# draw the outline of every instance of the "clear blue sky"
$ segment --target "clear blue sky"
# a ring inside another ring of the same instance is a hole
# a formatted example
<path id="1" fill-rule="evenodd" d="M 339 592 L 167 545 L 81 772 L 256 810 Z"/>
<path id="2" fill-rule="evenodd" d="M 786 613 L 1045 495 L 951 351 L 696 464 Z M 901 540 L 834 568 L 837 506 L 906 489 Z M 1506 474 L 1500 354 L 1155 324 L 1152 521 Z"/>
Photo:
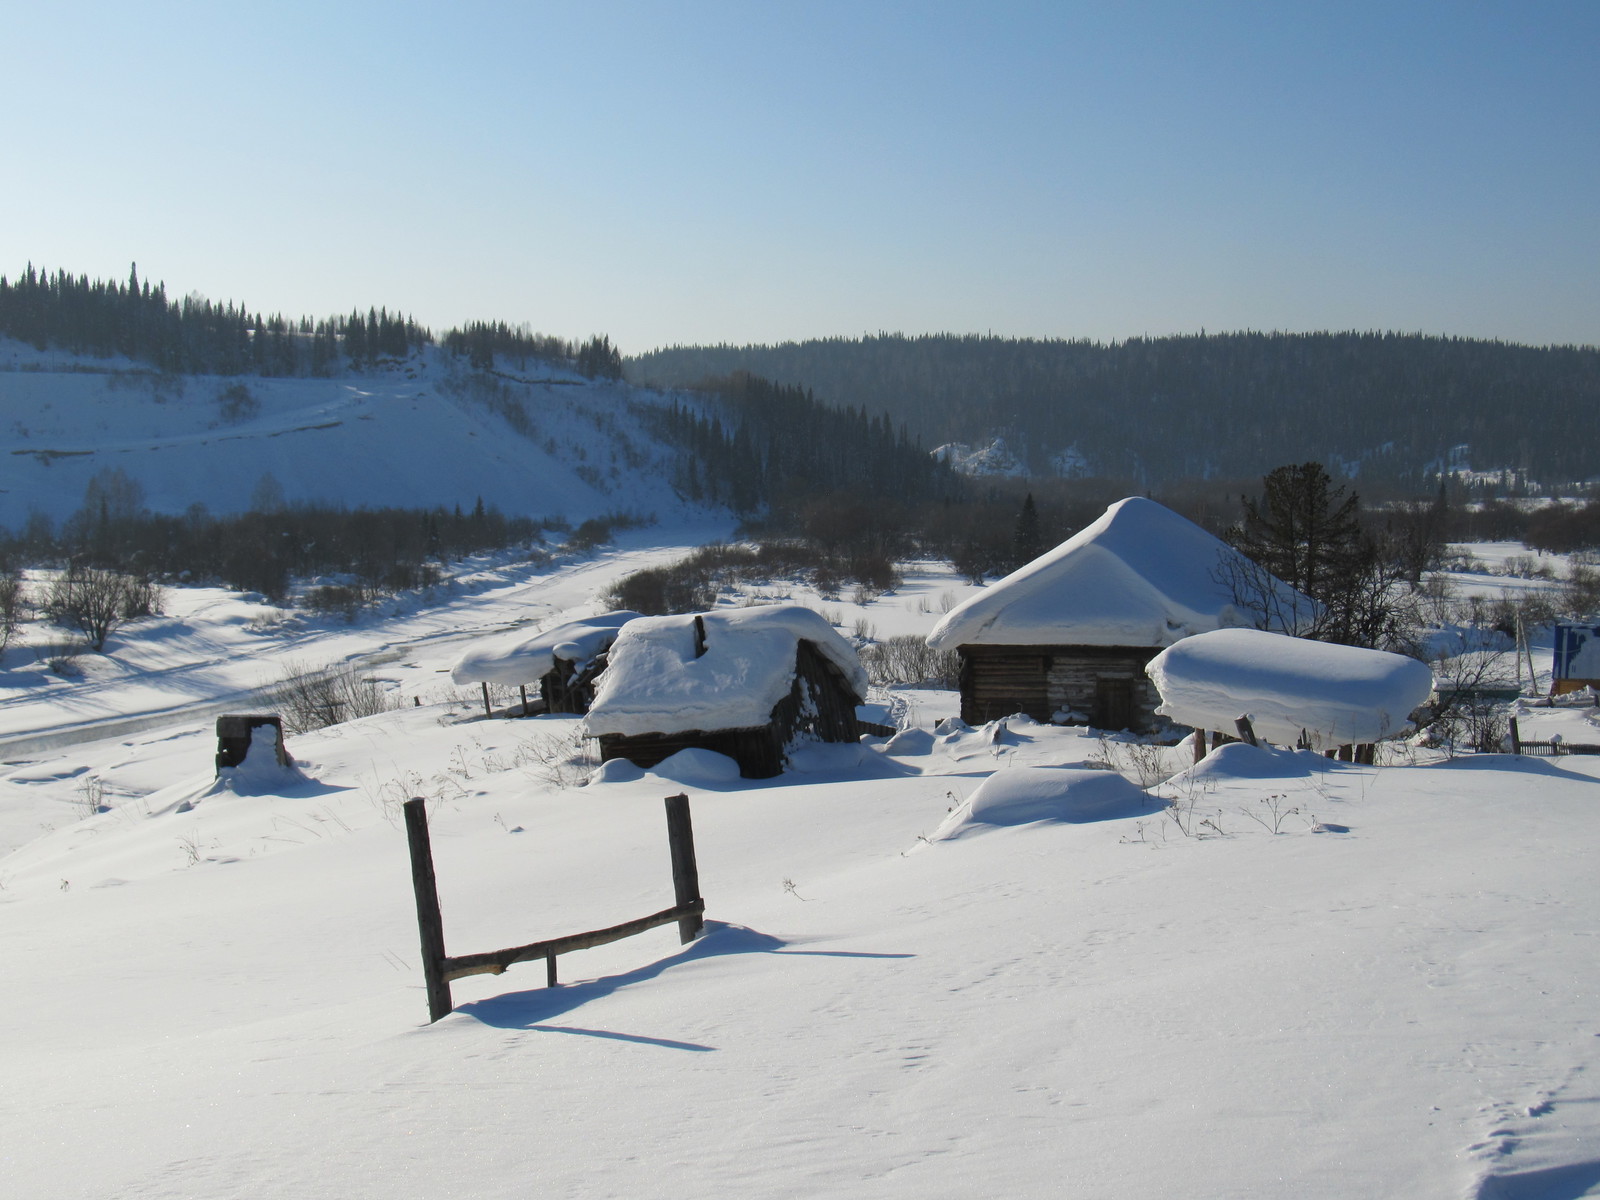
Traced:
<path id="1" fill-rule="evenodd" d="M 671 343 L 769 341 L 892 330 L 1105 338 L 1211 329 L 1392 329 L 1546 342 L 1600 343 L 1600 1 L 1445 2 L 947 3 L 717 2 L 90 4 L 2 1 L 0 272 L 14 277 L 27 264 L 121 278 L 136 259 L 142 276 L 270 312 L 325 314 L 373 304 L 408 311 L 437 329 L 471 318 L 500 319 L 571 337 L 606 331 L 628 354 Z"/>

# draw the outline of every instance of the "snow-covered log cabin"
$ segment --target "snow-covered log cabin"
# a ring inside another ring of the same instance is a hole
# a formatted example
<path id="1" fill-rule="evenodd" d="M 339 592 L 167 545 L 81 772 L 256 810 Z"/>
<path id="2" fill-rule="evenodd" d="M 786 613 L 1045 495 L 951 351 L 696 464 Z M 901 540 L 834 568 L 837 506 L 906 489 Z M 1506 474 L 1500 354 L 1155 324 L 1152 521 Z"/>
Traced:
<path id="1" fill-rule="evenodd" d="M 1118 501 L 1087 528 L 950 611 L 926 639 L 930 647 L 960 652 L 961 718 L 973 726 L 1021 711 L 1042 722 L 1087 724 L 1098 729 L 1146 731 L 1156 726 L 1159 697 L 1144 668 L 1159 651 L 1190 634 L 1256 623 L 1257 614 L 1236 604 L 1235 587 L 1242 581 L 1271 586 L 1278 620 L 1309 617 L 1316 604 L 1256 569 L 1219 539 L 1158 503 L 1138 497 Z"/>
<path id="2" fill-rule="evenodd" d="M 559 625 L 531 636 L 521 633 L 478 642 L 463 654 L 452 669 L 452 681 L 458 684 L 486 683 L 523 688 L 538 683 L 542 710 L 549 713 L 584 714 L 593 698 L 594 682 L 607 663 L 607 654 L 622 627 L 642 614 L 622 610 Z"/>
<path id="3" fill-rule="evenodd" d="M 853 646 L 817 613 L 799 606 L 765 606 L 680 616 L 642 618 L 629 623 L 617 637 L 584 724 L 587 734 L 599 740 L 602 760 L 623 758 L 646 768 L 685 748 L 704 748 L 734 758 L 746 778 L 766 778 L 781 772 L 788 749 L 802 741 L 854 742 L 861 734 L 855 710 L 866 694 L 867 680 Z"/>

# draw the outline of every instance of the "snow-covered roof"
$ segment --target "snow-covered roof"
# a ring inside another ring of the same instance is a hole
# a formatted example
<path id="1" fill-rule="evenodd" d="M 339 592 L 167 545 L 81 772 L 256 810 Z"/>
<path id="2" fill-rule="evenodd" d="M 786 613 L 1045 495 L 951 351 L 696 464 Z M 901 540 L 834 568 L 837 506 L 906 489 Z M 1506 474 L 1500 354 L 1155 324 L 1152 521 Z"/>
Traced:
<path id="1" fill-rule="evenodd" d="M 485 682 L 508 686 L 533 683 L 554 669 L 554 659 L 582 663 L 602 652 L 626 623 L 640 617 L 636 612 L 622 610 L 566 623 L 533 635 L 521 632 L 476 643 L 459 658 L 451 672 L 452 681 L 458 684 Z"/>
<path id="2" fill-rule="evenodd" d="M 1218 578 L 1220 565 L 1229 560 L 1243 561 L 1236 551 L 1192 522 L 1151 500 L 1134 497 L 1115 502 L 1095 523 L 950 611 L 926 639 L 933 649 L 952 649 L 960 645 L 1031 645 L 1166 646 L 1195 633 L 1252 622 L 1251 615 L 1236 609 L 1229 586 Z M 1281 585 L 1284 596 L 1295 597 L 1308 611 L 1314 604 Z"/>
<path id="3" fill-rule="evenodd" d="M 1229 629 L 1205 633 L 1178 642 L 1155 657 L 1145 668 L 1163 698 L 1156 712 L 1184 725 L 1233 733 L 1236 718 L 1248 714 L 1258 735 L 1280 745 L 1296 745 L 1303 730 L 1315 749 L 1374 742 L 1406 730 L 1410 713 L 1429 696 L 1433 674 L 1424 663 L 1398 654 L 1313 641 L 1250 629 Z"/>
<path id="4" fill-rule="evenodd" d="M 727 730 L 766 725 L 776 704 L 788 693 L 794 682 L 798 642 L 808 641 L 841 672 L 859 700 L 867 691 L 867 678 L 852 645 L 814 610 L 783 604 L 703 613 L 706 652 L 697 658 L 693 615 L 639 618 L 619 633 L 584 725 L 590 736 Z"/>

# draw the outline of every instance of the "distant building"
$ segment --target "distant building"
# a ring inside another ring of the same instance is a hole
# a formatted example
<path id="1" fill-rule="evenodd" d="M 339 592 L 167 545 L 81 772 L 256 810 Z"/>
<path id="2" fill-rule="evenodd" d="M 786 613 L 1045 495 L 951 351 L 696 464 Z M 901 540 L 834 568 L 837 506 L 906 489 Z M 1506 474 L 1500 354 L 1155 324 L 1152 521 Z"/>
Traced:
<path id="1" fill-rule="evenodd" d="M 569 622 L 532 635 L 522 634 L 504 635 L 473 644 L 452 667 L 452 681 L 458 684 L 487 683 L 523 688 L 537 683 L 540 696 L 536 706 L 530 701 L 530 708 L 550 713 L 585 714 L 593 697 L 594 681 L 606 664 L 606 656 L 620 629 L 641 614 L 624 610 Z"/>
<path id="2" fill-rule="evenodd" d="M 1113 504 L 1099 519 L 1073 537 L 959 605 L 942 619 L 926 640 L 932 648 L 960 652 L 961 719 L 975 725 L 1022 711 L 1038 721 L 1081 724 L 1107 730 L 1149 730 L 1157 725 L 1158 696 L 1144 666 L 1163 648 L 1191 634 L 1255 623 L 1255 614 L 1237 603 L 1235 588 L 1244 580 L 1271 585 L 1282 609 L 1307 616 L 1316 604 L 1245 562 L 1238 552 L 1183 517 L 1148 499 L 1128 498 Z"/>
<path id="3" fill-rule="evenodd" d="M 814 611 L 796 606 L 765 606 L 681 616 L 640 618 L 623 627 L 613 647 L 584 724 L 588 735 L 599 740 L 602 760 L 622 758 L 646 768 L 685 748 L 703 748 L 733 757 L 745 777 L 762 778 L 780 774 L 789 749 L 804 741 L 855 742 L 861 734 L 855 708 L 866 697 L 867 679 L 853 646 Z"/>

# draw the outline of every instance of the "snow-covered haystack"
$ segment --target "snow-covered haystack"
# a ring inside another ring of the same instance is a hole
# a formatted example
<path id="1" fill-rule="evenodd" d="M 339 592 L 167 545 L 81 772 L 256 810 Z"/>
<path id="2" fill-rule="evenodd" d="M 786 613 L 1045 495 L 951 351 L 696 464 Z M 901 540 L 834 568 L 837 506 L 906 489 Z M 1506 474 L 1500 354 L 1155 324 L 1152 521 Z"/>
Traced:
<path id="1" fill-rule="evenodd" d="M 1312 641 L 1251 629 L 1225 629 L 1189 637 L 1168 648 L 1149 663 L 1146 670 L 1163 698 L 1157 713 L 1198 729 L 1232 731 L 1238 716 L 1248 715 L 1258 736 L 1279 744 L 1296 745 L 1304 734 L 1312 749 L 1376 742 L 1407 730 L 1410 712 L 1426 700 L 1433 682 L 1427 665 L 1399 654 Z"/>
<path id="2" fill-rule="evenodd" d="M 452 681 L 458 685 L 484 682 L 507 686 L 531 684 L 555 669 L 558 660 L 579 669 L 605 650 L 615 639 L 621 627 L 642 614 L 623 610 L 561 624 L 533 635 L 521 632 L 478 642 L 461 655 L 451 670 Z"/>
<path id="3" fill-rule="evenodd" d="M 1239 553 L 1191 522 L 1154 501 L 1133 496 L 1116 503 L 1084 530 L 950 611 L 927 637 L 931 648 L 948 649 L 964 645 L 1073 645 L 1162 647 L 1198 632 L 1248 623 L 1252 616 L 1239 611 L 1226 575 L 1229 564 L 1245 566 Z M 1315 603 L 1278 584 L 1285 611 L 1314 612 Z"/>
<path id="4" fill-rule="evenodd" d="M 976 789 L 968 801 L 949 815 L 932 840 L 952 840 L 988 827 L 1017 825 L 1041 821 L 1081 823 L 1148 815 L 1163 806 L 1117 772 L 1049 767 L 1014 767 L 995 772 Z"/>
<path id="5" fill-rule="evenodd" d="M 590 736 L 622 735 L 750 728 L 768 723 L 773 709 L 794 684 L 797 644 L 810 642 L 862 698 L 868 681 L 853 647 L 816 612 L 795 605 L 777 605 L 686 615 L 639 618 L 621 629 L 584 726 Z M 703 652 L 697 653 L 696 621 L 704 628 Z"/>

